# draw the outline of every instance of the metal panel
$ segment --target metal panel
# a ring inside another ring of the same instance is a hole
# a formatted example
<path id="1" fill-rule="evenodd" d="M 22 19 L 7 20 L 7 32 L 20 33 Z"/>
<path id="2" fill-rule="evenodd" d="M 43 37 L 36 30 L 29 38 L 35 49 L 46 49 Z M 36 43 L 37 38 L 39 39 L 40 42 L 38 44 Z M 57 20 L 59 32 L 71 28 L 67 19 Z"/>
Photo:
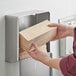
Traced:
<path id="1" fill-rule="evenodd" d="M 31 58 L 27 58 L 29 59 L 21 60 L 20 63 L 20 76 L 52 76 L 52 69 L 40 62 Z M 53 54 L 48 53 L 49 56 Z"/>
<path id="2" fill-rule="evenodd" d="M 19 38 L 19 33 L 18 35 L 19 30 L 19 26 L 17 26 L 17 17 L 8 16 L 7 15 L 5 19 L 6 19 L 5 33 L 6 45 L 5 50 L 6 48 L 5 53 L 5 60 L 8 62 L 14 62 L 18 61 L 18 55 L 19 47 L 18 49 L 19 45 L 19 40 L 18 42 Z"/>

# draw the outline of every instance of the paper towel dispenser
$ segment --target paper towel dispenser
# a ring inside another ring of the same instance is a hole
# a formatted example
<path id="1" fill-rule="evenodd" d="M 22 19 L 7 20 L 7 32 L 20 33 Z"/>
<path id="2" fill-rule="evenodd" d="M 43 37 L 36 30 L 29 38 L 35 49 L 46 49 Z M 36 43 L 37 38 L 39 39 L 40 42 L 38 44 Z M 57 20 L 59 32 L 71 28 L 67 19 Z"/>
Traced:
<path id="1" fill-rule="evenodd" d="M 50 13 L 48 11 L 34 10 L 33 11 L 23 12 L 14 14 L 6 15 L 5 18 L 5 37 L 6 43 L 5 44 L 6 48 L 4 49 L 6 49 L 5 54 L 5 60 L 8 62 L 15 62 L 19 61 L 19 31 L 20 31 L 33 25 L 47 19 L 48 20 L 50 20 Z M 49 53 L 50 49 L 50 43 L 47 43 L 47 50 Z"/>

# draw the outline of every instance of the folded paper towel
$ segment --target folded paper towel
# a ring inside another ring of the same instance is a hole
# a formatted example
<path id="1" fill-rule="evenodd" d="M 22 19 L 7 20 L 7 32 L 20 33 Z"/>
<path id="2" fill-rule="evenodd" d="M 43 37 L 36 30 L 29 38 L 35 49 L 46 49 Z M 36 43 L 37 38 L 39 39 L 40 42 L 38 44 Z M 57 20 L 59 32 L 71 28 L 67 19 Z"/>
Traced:
<path id="1" fill-rule="evenodd" d="M 20 30 L 19 37 L 19 48 L 21 49 L 20 52 L 20 53 L 24 51 L 29 51 L 32 43 L 35 43 L 39 46 L 41 46 L 45 44 L 51 40 L 56 36 L 57 28 L 58 27 L 48 27 L 48 24 L 50 24 L 50 21 L 46 20 L 44 21 L 43 21 L 39 23 L 28 28 L 21 31 Z"/>

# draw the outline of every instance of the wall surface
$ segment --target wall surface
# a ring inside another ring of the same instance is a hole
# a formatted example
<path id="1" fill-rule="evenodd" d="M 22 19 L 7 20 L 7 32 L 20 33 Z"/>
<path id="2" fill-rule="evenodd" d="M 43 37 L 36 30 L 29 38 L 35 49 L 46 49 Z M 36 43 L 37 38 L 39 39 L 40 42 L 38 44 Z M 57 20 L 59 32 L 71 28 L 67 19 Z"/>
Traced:
<path id="1" fill-rule="evenodd" d="M 71 15 L 76 13 L 76 4 L 75 0 L 0 0 L 0 76 L 19 76 L 19 62 L 10 64 L 11 63 L 5 63 L 5 23 L 4 16 L 8 14 L 10 14 L 18 12 L 27 11 L 37 9 L 42 10 L 46 10 L 50 11 L 51 16 L 50 19 L 51 17 L 51 22 L 57 22 L 58 19 L 63 17 Z M 56 57 L 58 57 L 58 41 L 51 42 L 52 45 L 51 46 L 51 51 L 53 54 L 54 59 Z M 59 76 L 58 72 L 55 70 L 54 69 L 53 76 L 57 76 L 57 75 Z"/>

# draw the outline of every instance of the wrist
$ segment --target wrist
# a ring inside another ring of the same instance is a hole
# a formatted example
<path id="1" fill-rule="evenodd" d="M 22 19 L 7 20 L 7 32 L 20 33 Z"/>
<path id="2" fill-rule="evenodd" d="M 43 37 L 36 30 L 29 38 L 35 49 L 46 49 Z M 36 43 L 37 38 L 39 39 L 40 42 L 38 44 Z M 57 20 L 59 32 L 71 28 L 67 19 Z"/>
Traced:
<path id="1" fill-rule="evenodd" d="M 50 64 L 51 58 L 50 57 L 44 60 L 46 61 L 42 62 L 48 66 L 50 66 Z"/>

